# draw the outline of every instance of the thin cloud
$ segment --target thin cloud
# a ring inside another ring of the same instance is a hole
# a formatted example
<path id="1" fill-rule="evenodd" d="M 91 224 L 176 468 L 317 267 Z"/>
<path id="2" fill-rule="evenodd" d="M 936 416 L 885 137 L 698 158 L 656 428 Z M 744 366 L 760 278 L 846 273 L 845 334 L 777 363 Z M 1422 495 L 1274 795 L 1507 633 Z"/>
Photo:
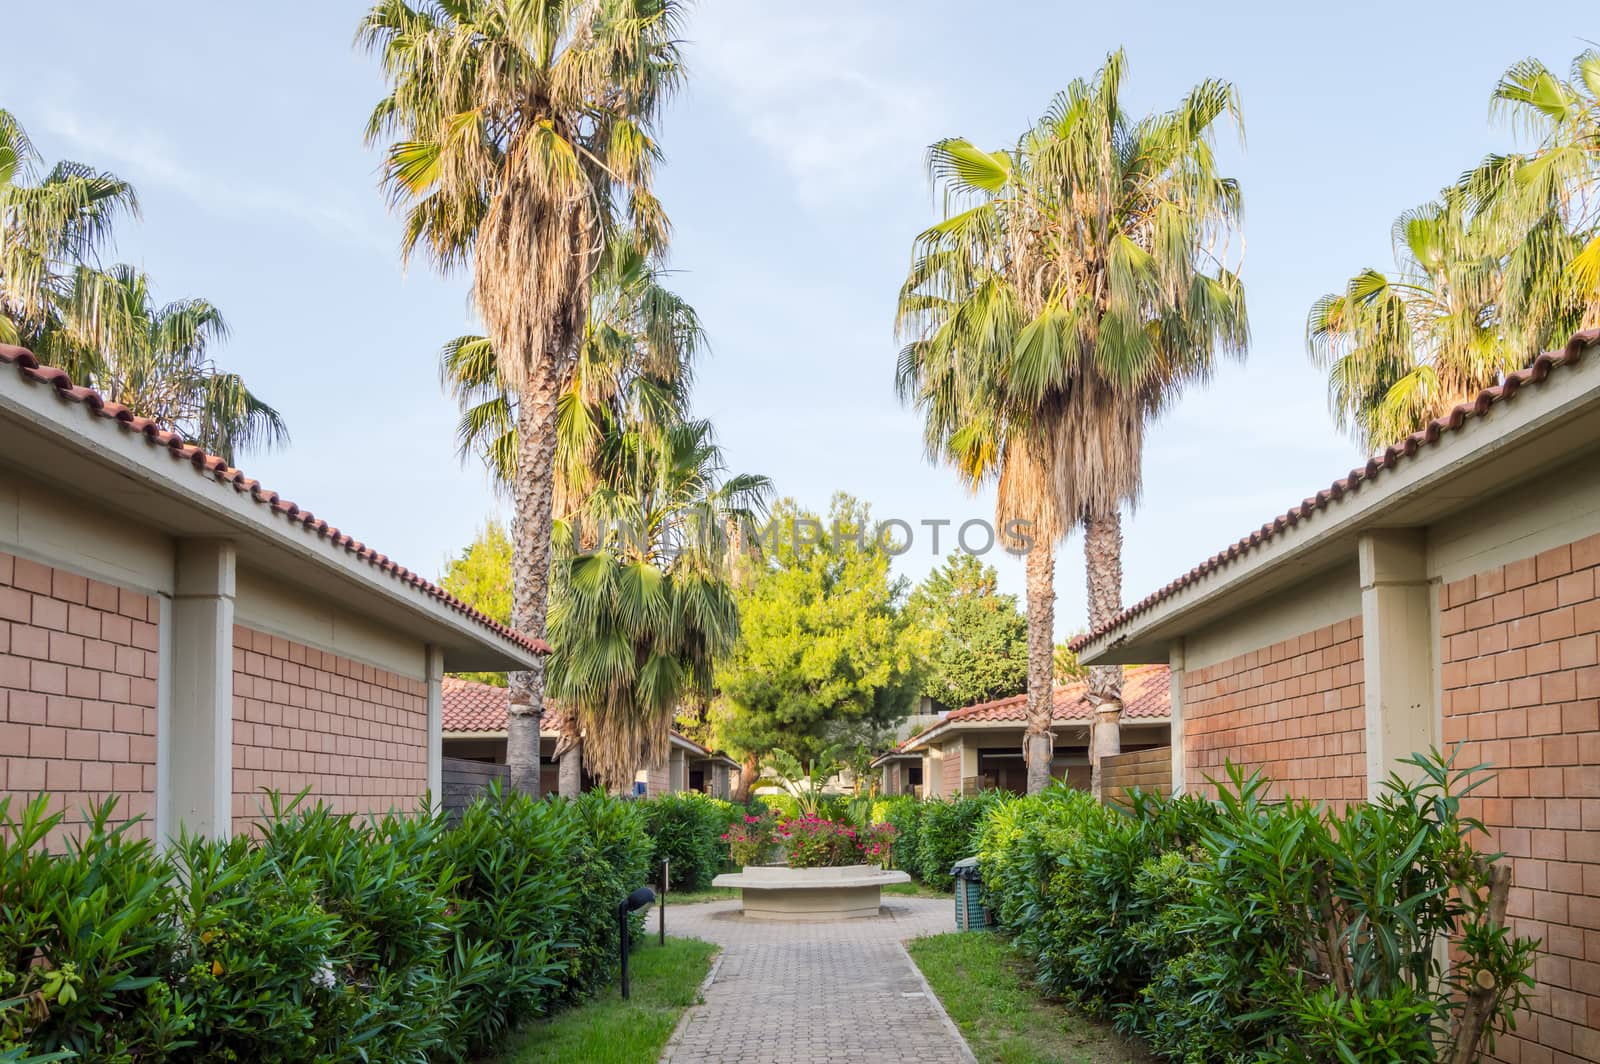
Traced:
<path id="1" fill-rule="evenodd" d="M 84 159 L 98 165 L 115 164 L 129 168 L 130 175 L 169 187 L 213 213 L 234 217 L 271 214 L 290 219 L 332 236 L 355 239 L 373 249 L 391 253 L 393 241 L 385 241 L 355 213 L 332 205 L 311 201 L 283 189 L 193 167 L 182 160 L 182 154 L 150 130 L 104 124 L 58 108 L 46 107 L 41 114 L 42 127 L 71 143 L 82 152 Z"/>
<path id="2" fill-rule="evenodd" d="M 754 139 L 772 153 L 792 177 L 800 202 L 811 209 L 846 202 L 864 190 L 917 175 L 927 125 L 937 109 L 932 88 L 916 81 L 886 76 L 896 35 L 889 21 L 862 12 L 858 4 L 823 0 L 797 10 L 735 0 L 699 8 L 695 25 L 697 40 L 691 57 L 696 72 L 717 88 L 720 97 L 741 119 Z"/>

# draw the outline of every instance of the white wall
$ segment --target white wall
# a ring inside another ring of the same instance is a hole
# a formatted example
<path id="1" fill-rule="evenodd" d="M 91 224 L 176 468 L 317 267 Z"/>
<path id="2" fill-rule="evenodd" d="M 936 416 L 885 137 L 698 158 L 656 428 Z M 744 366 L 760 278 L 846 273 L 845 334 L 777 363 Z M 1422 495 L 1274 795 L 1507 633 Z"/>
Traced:
<path id="1" fill-rule="evenodd" d="M 1448 583 L 1547 551 L 1600 533 L 1600 463 L 1590 458 L 1548 469 L 1534 479 L 1482 501 L 1469 510 L 1429 527 L 1427 539 L 1427 575 Z"/>
<path id="2" fill-rule="evenodd" d="M 174 585 L 175 541 L 155 529 L 109 515 L 106 509 L 61 493 L 0 467 L 0 550 L 148 594 L 172 594 Z"/>
<path id="3" fill-rule="evenodd" d="M 419 680 L 426 679 L 426 644 L 374 622 L 339 609 L 294 586 L 283 584 L 269 575 L 240 564 L 237 574 L 236 623 Z"/>
<path id="4" fill-rule="evenodd" d="M 1348 563 L 1276 593 L 1270 598 L 1203 625 L 1199 630 L 1185 635 L 1185 670 L 1193 671 L 1362 614 L 1360 572 L 1353 551 Z"/>

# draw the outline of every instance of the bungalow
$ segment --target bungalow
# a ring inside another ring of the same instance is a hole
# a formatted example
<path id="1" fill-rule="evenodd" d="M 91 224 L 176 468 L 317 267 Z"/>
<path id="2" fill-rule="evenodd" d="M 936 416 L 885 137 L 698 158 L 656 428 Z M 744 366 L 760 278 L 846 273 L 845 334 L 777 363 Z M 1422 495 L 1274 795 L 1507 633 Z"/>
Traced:
<path id="1" fill-rule="evenodd" d="M 1600 332 L 1588 332 L 1479 395 L 1136 604 L 1077 642 L 1085 663 L 1166 663 L 1173 677 L 1172 783 L 1175 789 L 1208 792 L 1225 759 L 1266 770 L 1282 793 L 1344 803 L 1366 799 L 1413 751 L 1460 746 L 1462 764 L 1490 763 L 1496 776 L 1465 804 L 1491 830 L 1490 846 L 1511 858 L 1514 886 L 1509 909 L 1516 932 L 1542 940 L 1531 1013 L 1498 1045 L 1498 1059 L 1518 1062 L 1600 1060 Z"/>
<path id="2" fill-rule="evenodd" d="M 497 766 L 505 763 L 509 696 L 506 689 L 455 677 L 443 678 L 443 751 L 446 758 Z M 740 766 L 733 759 L 710 750 L 674 731 L 668 761 L 641 769 L 635 778 L 639 792 L 648 796 L 687 791 L 701 792 L 726 799 L 735 787 Z M 554 793 L 557 789 L 559 766 L 553 755 L 558 735 L 553 729 L 541 730 L 541 793 Z M 582 784 L 585 791 L 595 784 L 585 772 Z"/>
<path id="3" fill-rule="evenodd" d="M 344 813 L 413 808 L 424 793 L 440 789 L 442 678 L 446 671 L 530 668 L 548 647 L 497 624 L 427 581 L 182 439 L 45 366 L 24 349 L 0 345 L 0 796 L 16 804 L 42 791 L 65 817 L 61 837 L 80 830 L 86 803 L 116 795 L 120 814 L 147 818 L 132 830 L 163 842 L 181 829 L 218 836 L 246 829 L 256 820 L 263 789 L 309 793 Z"/>
<path id="4" fill-rule="evenodd" d="M 882 772 L 882 792 L 888 795 L 914 793 L 924 797 L 941 797 L 997 788 L 1023 794 L 1026 789 L 1026 770 L 1022 756 L 1022 739 L 1026 724 L 1026 694 L 956 709 L 873 762 Z M 1167 745 L 1170 720 L 1170 688 L 1167 668 L 1161 664 L 1125 670 L 1122 748 L 1129 753 Z M 1055 687 L 1052 730 L 1056 741 L 1051 775 L 1085 790 L 1090 785 L 1089 730 L 1094 718 L 1085 682 Z"/>

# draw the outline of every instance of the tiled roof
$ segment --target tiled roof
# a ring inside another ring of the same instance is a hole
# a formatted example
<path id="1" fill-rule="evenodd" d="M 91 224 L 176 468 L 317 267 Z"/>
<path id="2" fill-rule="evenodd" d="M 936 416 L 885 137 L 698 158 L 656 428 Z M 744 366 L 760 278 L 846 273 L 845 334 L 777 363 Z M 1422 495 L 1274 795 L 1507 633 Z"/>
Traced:
<path id="1" fill-rule="evenodd" d="M 507 729 L 509 694 L 508 689 L 446 675 L 442 682 L 442 732 L 503 732 Z M 677 742 L 704 757 L 723 757 L 675 731 L 671 734 Z"/>
<path id="2" fill-rule="evenodd" d="M 1170 719 L 1170 688 L 1168 667 L 1164 665 L 1141 665 L 1125 668 L 1123 688 L 1123 721 L 1164 721 Z M 953 710 L 934 726 L 902 743 L 902 748 L 933 734 L 963 724 L 1006 722 L 1025 723 L 1028 697 L 1023 694 Z M 1053 720 L 1058 723 L 1092 720 L 1094 709 L 1087 696 L 1087 683 L 1079 682 L 1054 688 Z"/>
<path id="3" fill-rule="evenodd" d="M 446 675 L 442 681 L 442 728 L 444 732 L 504 731 L 507 727 L 508 709 L 508 689 Z"/>
<path id="4" fill-rule="evenodd" d="M 13 366 L 24 381 L 50 385 L 59 399 L 84 406 L 91 414 L 117 422 L 125 431 L 142 435 L 151 446 L 167 448 L 175 460 L 188 462 L 197 475 L 227 484 L 293 524 L 297 524 L 402 583 L 435 600 L 501 638 L 530 652 L 544 654 L 551 652 L 545 641 L 529 638 L 496 621 L 444 591 L 436 585 L 278 495 L 231 466 L 173 432 L 86 387 L 75 385 L 65 370 L 40 364 L 34 355 L 25 348 L 0 344 L 0 364 Z"/>
<path id="5" fill-rule="evenodd" d="M 1542 384 L 1556 367 L 1578 364 L 1586 349 L 1600 342 L 1600 329 L 1576 333 L 1562 349 L 1539 355 L 1527 368 L 1508 375 L 1502 384 L 1482 390 L 1474 399 L 1463 403 L 1430 424 L 1370 458 L 1368 462 L 1321 491 L 1133 605 L 1120 612 L 1107 623 L 1071 641 L 1070 646 L 1075 652 L 1119 629 L 1138 616 L 1236 560 L 1373 480 L 1386 470 L 1394 469 L 1447 434 L 1460 429 L 1471 418 L 1484 416 L 1497 403 L 1511 400 L 1524 386 Z"/>

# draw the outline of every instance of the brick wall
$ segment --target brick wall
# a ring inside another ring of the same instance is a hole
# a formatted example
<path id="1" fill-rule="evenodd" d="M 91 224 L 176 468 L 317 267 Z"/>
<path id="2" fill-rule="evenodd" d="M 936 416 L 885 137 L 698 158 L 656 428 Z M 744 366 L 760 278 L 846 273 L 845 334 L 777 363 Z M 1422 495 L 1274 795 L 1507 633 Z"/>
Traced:
<path id="1" fill-rule="evenodd" d="M 1365 732 L 1361 617 L 1356 617 L 1205 667 L 1184 672 L 1182 682 L 1186 788 L 1214 794 L 1205 777 L 1222 778 L 1226 760 L 1264 770 L 1276 783 L 1272 794 L 1333 801 L 1360 800 L 1365 795 Z"/>
<path id="2" fill-rule="evenodd" d="M 13 816 L 21 802 L 43 790 L 51 793 L 51 811 L 65 811 L 66 818 L 52 845 L 58 844 L 84 821 L 83 809 L 91 800 L 118 795 L 118 817 L 145 816 L 132 833 L 148 836 L 153 828 L 156 753 L 159 604 L 155 599 L 0 552 L 0 797 L 11 795 Z"/>
<path id="3" fill-rule="evenodd" d="M 395 807 L 410 812 L 427 786 L 427 714 L 425 681 L 413 679 L 237 625 L 234 634 L 234 830 L 248 830 L 265 798 L 262 789 L 274 789 L 290 796 L 305 788 L 338 812 L 383 812 Z"/>
<path id="4" fill-rule="evenodd" d="M 1492 763 L 1497 774 L 1467 805 L 1491 830 L 1490 848 L 1505 852 L 1512 860 L 1514 888 L 1509 909 L 1518 932 L 1542 939 L 1531 1014 L 1521 1019 L 1516 1037 L 1501 1039 L 1497 1059 L 1523 1064 L 1600 1060 L 1600 662 L 1600 535 L 1447 585 L 1441 591 L 1443 737 L 1447 745 L 1465 742 L 1464 764 Z"/>

